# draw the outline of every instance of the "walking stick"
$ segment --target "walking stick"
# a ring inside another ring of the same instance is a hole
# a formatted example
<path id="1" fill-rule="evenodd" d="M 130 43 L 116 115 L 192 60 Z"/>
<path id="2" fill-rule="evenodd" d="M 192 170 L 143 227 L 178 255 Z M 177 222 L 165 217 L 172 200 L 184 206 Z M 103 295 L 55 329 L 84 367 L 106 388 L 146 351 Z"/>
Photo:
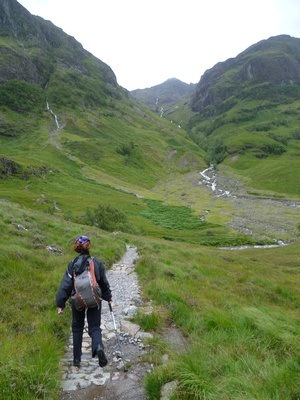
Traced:
<path id="1" fill-rule="evenodd" d="M 124 368 L 124 372 L 126 372 L 129 370 L 126 367 L 126 366 L 122 349 L 118 334 L 117 329 L 117 328 L 114 315 L 112 308 L 111 302 L 108 302 L 109 308 L 112 318 L 114 326 L 115 334 L 118 344 L 120 353 Z"/>

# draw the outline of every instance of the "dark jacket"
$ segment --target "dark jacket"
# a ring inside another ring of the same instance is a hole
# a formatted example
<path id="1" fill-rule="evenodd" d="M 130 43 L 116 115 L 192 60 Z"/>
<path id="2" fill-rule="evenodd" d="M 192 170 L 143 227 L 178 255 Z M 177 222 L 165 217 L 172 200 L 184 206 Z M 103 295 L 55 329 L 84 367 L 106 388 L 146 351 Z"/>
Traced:
<path id="1" fill-rule="evenodd" d="M 84 271 L 84 270 L 89 264 L 88 258 L 92 257 L 88 254 L 84 254 L 77 257 L 69 263 L 56 296 L 56 301 L 57 307 L 61 308 L 65 308 L 65 304 L 69 297 L 75 292 L 74 287 L 74 273 L 79 274 Z M 98 283 L 100 287 L 103 299 L 107 301 L 111 301 L 112 296 L 109 283 L 106 277 L 105 273 L 105 269 L 102 263 L 97 259 L 93 257 L 95 269 L 95 276 Z"/>

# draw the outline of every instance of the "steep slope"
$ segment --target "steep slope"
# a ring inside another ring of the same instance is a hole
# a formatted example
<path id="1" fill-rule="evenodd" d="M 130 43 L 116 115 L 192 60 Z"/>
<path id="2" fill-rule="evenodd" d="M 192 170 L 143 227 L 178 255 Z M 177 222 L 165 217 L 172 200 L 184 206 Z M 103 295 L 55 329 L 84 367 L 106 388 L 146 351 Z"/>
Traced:
<path id="1" fill-rule="evenodd" d="M 106 169 L 105 157 L 111 160 L 114 167 L 109 170 L 118 177 L 122 176 L 124 180 L 131 180 L 130 173 L 126 176 L 122 171 L 124 163 L 126 169 L 143 168 L 154 184 L 159 175 L 150 171 L 157 168 L 163 172 L 168 152 L 174 151 L 174 146 L 168 147 L 167 140 L 179 136 L 175 141 L 183 139 L 194 154 L 197 149 L 187 138 L 184 133 L 176 132 L 166 124 L 153 118 L 151 114 L 144 111 L 129 99 L 127 91 L 118 85 L 112 69 L 82 48 L 81 44 L 48 21 L 33 16 L 14 0 L 0 0 L 1 26 L 0 69 L 1 82 L 0 101 L 1 112 L 0 133 L 3 138 L 18 138 L 24 142 L 26 133 L 35 134 L 40 130 L 48 129 L 42 124 L 51 124 L 52 118 L 56 113 L 59 128 L 65 127 L 60 137 L 65 136 L 65 144 L 60 143 L 58 147 L 65 152 L 69 152 L 86 163 Z M 18 140 L 14 140 L 6 147 L 10 148 L 12 143 L 18 147 Z M 152 157 L 157 157 L 154 167 Z M 43 135 L 37 135 L 41 141 Z M 123 165 L 119 171 L 117 165 Z M 157 144 L 161 150 L 157 151 Z"/>
<path id="2" fill-rule="evenodd" d="M 4 29 L 1 39 L 1 68 L 5 77 L 0 84 L 0 170 L 3 187 L 2 196 L 11 201 L 73 221 L 95 225 L 110 230 L 121 230 L 178 240 L 208 243 L 205 230 L 213 230 L 217 234 L 210 237 L 209 244 L 215 244 L 222 240 L 235 240 L 235 234 L 229 235 L 226 227 L 199 220 L 205 206 L 199 200 L 196 208 L 191 208 L 190 189 L 194 190 L 194 184 L 186 181 L 189 173 L 195 174 L 205 167 L 201 151 L 183 130 L 169 123 L 129 98 L 127 91 L 119 86 L 110 68 L 83 49 L 79 43 L 49 22 L 32 16 L 14 0 L 6 1 L 1 0 L 1 12 Z M 172 182 L 176 187 L 166 196 L 169 204 L 164 204 L 167 182 Z M 99 221 L 101 212 L 108 212 L 109 222 Z M 172 218 L 178 217 L 171 225 L 163 216 L 166 212 Z M 16 66 L 12 72 L 7 60 Z M 182 197 L 183 185 L 186 193 Z M 186 217 L 188 222 L 181 223 Z M 114 217 L 118 222 L 112 223 Z"/>
<path id="3" fill-rule="evenodd" d="M 199 172 L 207 166 L 203 158 L 204 152 L 189 137 L 186 131 L 158 116 L 131 99 L 126 91 L 118 85 L 111 69 L 82 48 L 78 42 L 50 23 L 37 17 L 33 17 L 14 0 L 6 1 L 1 0 L 3 23 L 6 27 L 1 40 L 2 56 L 0 64 L 4 71 L 6 66 L 5 50 L 14 54 L 15 73 L 0 83 L 0 171 L 2 182 L 2 196 L 12 201 L 77 222 L 86 223 L 110 230 L 122 230 L 165 238 L 171 240 L 210 244 L 250 243 L 258 239 L 248 236 L 240 235 L 224 226 L 230 219 L 230 211 L 218 207 L 206 217 L 206 210 L 211 208 L 210 192 L 199 186 Z M 190 131 L 195 141 L 202 135 L 202 130 L 195 130 Z M 202 120 L 206 127 L 205 135 L 213 126 L 209 120 Z M 292 193 L 289 187 L 279 190 L 284 193 Z M 28 72 L 26 76 L 21 74 L 27 67 Z M 39 71 L 40 62 L 46 66 Z M 204 139 L 200 144 L 206 150 Z M 221 137 L 220 132 L 216 132 L 216 137 Z M 219 147 L 214 147 L 214 152 L 219 151 Z M 118 222 L 112 223 L 114 217 Z"/>
<path id="4" fill-rule="evenodd" d="M 291 90 L 291 86 L 296 85 L 300 83 L 300 39 L 294 38 L 287 35 L 280 35 L 260 42 L 250 47 L 240 54 L 235 58 L 219 63 L 212 68 L 206 71 L 201 78 L 192 97 L 191 106 L 194 111 L 204 111 L 209 112 L 209 106 L 215 108 L 211 112 L 217 113 L 219 108 L 222 111 L 221 105 L 234 95 L 236 104 L 240 99 L 251 98 L 266 99 L 270 100 L 270 91 L 266 90 L 267 85 L 275 90 L 279 88 L 281 89 L 276 91 L 278 95 L 285 91 L 289 94 L 286 87 L 290 90 L 290 96 L 296 97 L 297 92 Z M 231 98 L 231 107 L 234 103 Z M 260 85 L 264 85 L 263 89 Z"/>
<path id="5" fill-rule="evenodd" d="M 16 79 L 38 84 L 42 87 L 49 85 L 52 75 L 60 70 L 65 70 L 65 73 L 69 72 L 80 74 L 87 77 L 97 73 L 100 80 L 104 81 L 105 84 L 113 87 L 117 87 L 116 77 L 110 67 L 94 57 L 81 46 L 81 44 L 48 21 L 30 14 L 24 7 L 14 0 L 0 0 L 0 31 L 1 39 L 0 55 L 1 59 L 0 70 L 0 82 Z"/>
<path id="6" fill-rule="evenodd" d="M 299 155 L 299 146 L 294 146 L 281 155 L 262 159 L 237 153 L 227 158 L 223 168 L 235 165 L 235 173 L 222 180 L 217 170 L 217 188 L 228 189 L 235 195 L 225 199 L 208 189 L 203 180 L 203 153 L 184 131 L 130 99 L 126 91 L 119 86 L 111 69 L 84 50 L 80 44 L 50 23 L 31 15 L 15 1 L 0 0 L 1 35 L 0 132 L 0 265 L 0 300 L 2 307 L 0 315 L 0 399 L 23 400 L 62 399 L 60 381 L 61 361 L 70 332 L 70 307 L 61 316 L 53 311 L 55 294 L 67 264 L 74 256 L 72 241 L 80 233 L 88 234 L 92 238 L 93 253 L 107 268 L 119 260 L 129 243 L 138 247 L 139 260 L 136 267 L 143 292 L 141 296 L 146 308 L 136 315 L 138 325 L 155 333 L 155 341 L 139 343 L 141 362 L 150 362 L 152 374 L 147 374 L 147 388 L 152 396 L 159 399 L 164 383 L 176 378 L 178 397 L 193 398 L 204 392 L 214 399 L 243 397 L 266 399 L 299 397 L 299 277 L 299 243 L 265 251 L 261 249 L 230 252 L 215 247 L 263 243 L 273 243 L 273 239 L 298 241 L 298 203 L 275 198 L 271 201 L 245 192 L 240 180 L 243 173 L 266 174 L 271 171 L 274 184 L 286 182 L 286 188 L 280 187 L 281 193 L 292 193 L 287 173 Z M 224 121 L 199 119 L 213 136 L 227 137 L 234 127 L 227 118 L 236 118 L 236 129 L 245 130 L 245 111 L 232 108 L 233 115 L 224 115 Z M 297 101 L 287 107 L 286 102 L 277 108 L 279 115 L 287 117 L 287 127 L 300 116 Z M 257 113 L 251 123 L 259 126 L 274 109 L 264 108 L 265 114 Z M 135 360 L 130 356 L 128 381 L 137 381 Z M 123 308 L 124 293 L 120 284 L 112 297 Z M 124 375 L 120 370 L 119 380 L 110 384 L 124 388 Z M 91 395 L 92 400 L 104 393 L 98 385 Z M 193 135 L 201 135 L 204 127 L 194 125 Z M 210 188 L 215 186 L 215 171 L 208 179 Z M 187 341 L 190 345 L 185 353 L 178 352 Z M 281 161 L 285 156 L 287 168 L 284 175 Z M 75 391 L 69 396 L 90 398 Z M 270 220 L 272 229 L 264 229 Z M 255 107 L 250 102 L 241 107 Z M 130 303 L 134 300 L 131 287 Z M 294 168 L 294 182 L 298 175 Z M 113 364 L 117 357 L 110 357 Z M 131 339 L 126 335 L 123 342 Z"/>
<path id="7" fill-rule="evenodd" d="M 191 107 L 195 114 L 184 126 L 188 127 L 190 135 L 199 146 L 205 150 L 207 163 L 222 163 L 233 169 L 253 187 L 286 196 L 297 196 L 300 191 L 299 177 L 295 177 L 294 171 L 299 168 L 299 132 L 298 125 L 300 104 L 299 100 L 300 88 L 300 39 L 294 38 L 287 35 L 281 35 L 255 44 L 244 51 L 235 58 L 217 64 L 211 69 L 206 71 L 199 82 L 191 99 Z"/>
<path id="8" fill-rule="evenodd" d="M 174 109 L 178 104 L 178 103 L 190 98 L 195 86 L 194 84 L 187 84 L 175 78 L 172 78 L 158 85 L 149 88 L 141 89 L 134 90 L 130 92 L 131 96 L 140 103 L 145 105 L 155 112 L 162 116 L 169 112 L 169 109 Z"/>

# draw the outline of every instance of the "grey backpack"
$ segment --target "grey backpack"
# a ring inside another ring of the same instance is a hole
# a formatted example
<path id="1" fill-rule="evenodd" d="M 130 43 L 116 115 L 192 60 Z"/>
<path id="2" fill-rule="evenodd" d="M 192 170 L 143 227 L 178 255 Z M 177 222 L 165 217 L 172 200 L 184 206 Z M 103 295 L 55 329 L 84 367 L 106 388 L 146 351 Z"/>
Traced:
<path id="1" fill-rule="evenodd" d="M 94 263 L 93 258 L 88 258 L 89 265 L 85 268 L 83 272 L 77 275 L 74 271 L 74 284 L 75 294 L 71 298 L 74 305 L 77 310 L 80 311 L 84 310 L 86 308 L 91 308 L 96 307 L 101 300 L 101 290 L 96 280 L 95 276 L 94 267 Z"/>

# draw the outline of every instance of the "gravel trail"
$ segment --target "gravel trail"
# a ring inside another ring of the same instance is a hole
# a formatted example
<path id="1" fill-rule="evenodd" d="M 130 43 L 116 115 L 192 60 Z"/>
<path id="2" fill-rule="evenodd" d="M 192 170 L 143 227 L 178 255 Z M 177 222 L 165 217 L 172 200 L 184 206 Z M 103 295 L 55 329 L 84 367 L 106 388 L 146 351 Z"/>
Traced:
<path id="1" fill-rule="evenodd" d="M 66 350 L 66 355 L 62 362 L 62 387 L 61 400 L 133 400 L 147 400 L 144 392 L 143 381 L 144 376 L 151 370 L 151 366 L 143 362 L 142 357 L 151 350 L 146 340 L 152 337 L 151 333 L 142 332 L 139 326 L 127 320 L 141 308 L 145 306 L 141 299 L 137 276 L 134 270 L 135 263 L 138 258 L 137 249 L 133 247 L 127 246 L 126 252 L 121 260 L 112 267 L 107 273 L 113 295 L 112 308 L 116 323 L 124 359 L 128 372 L 124 372 L 124 367 L 115 333 L 113 321 L 107 302 L 102 301 L 102 315 L 101 326 L 106 355 L 108 359 L 108 365 L 103 368 L 99 367 L 97 358 L 91 359 L 91 343 L 86 328 L 84 333 L 82 362 L 79 369 L 72 366 L 72 336 L 70 336 L 69 343 Z"/>

